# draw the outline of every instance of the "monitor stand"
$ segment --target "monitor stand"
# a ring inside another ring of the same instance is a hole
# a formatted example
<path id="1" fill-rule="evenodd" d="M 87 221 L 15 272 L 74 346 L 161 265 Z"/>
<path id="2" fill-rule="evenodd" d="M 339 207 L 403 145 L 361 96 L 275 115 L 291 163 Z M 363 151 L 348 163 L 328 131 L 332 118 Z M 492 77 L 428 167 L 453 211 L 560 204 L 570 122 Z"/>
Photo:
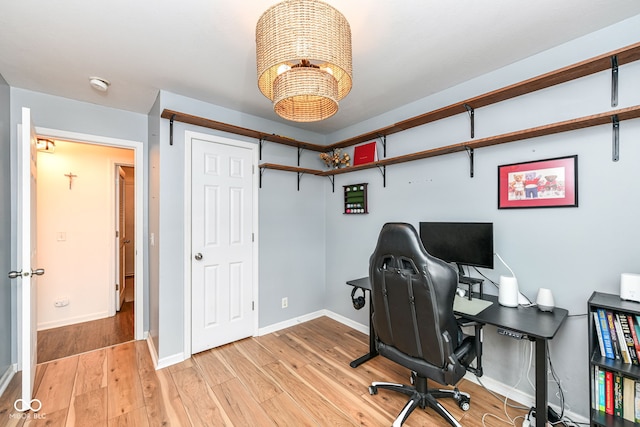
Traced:
<path id="1" fill-rule="evenodd" d="M 483 287 L 482 283 L 485 280 L 476 278 L 470 277 L 464 275 L 464 271 L 461 265 L 458 265 L 458 273 L 459 271 L 458 279 L 459 283 L 464 284 L 468 286 L 468 290 L 467 294 L 470 301 L 472 298 L 473 285 L 479 284 L 479 295 L 482 300 L 483 296 Z"/>

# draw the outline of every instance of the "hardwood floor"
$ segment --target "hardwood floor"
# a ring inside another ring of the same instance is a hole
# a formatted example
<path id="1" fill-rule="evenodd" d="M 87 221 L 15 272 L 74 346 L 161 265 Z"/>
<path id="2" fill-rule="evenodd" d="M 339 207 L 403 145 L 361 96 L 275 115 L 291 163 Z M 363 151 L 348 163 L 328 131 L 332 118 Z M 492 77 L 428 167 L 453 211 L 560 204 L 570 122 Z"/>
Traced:
<path id="1" fill-rule="evenodd" d="M 98 349 L 133 340 L 134 336 L 134 302 L 130 301 L 123 304 L 121 310 L 111 317 L 40 331 L 37 335 L 37 363 L 42 363 Z"/>
<path id="2" fill-rule="evenodd" d="M 389 426 L 407 401 L 404 396 L 382 390 L 375 396 L 368 395 L 368 385 L 375 380 L 407 383 L 409 374 L 407 370 L 379 356 L 353 370 L 348 363 L 368 350 L 368 339 L 365 335 L 327 317 L 322 317 L 272 334 L 247 339 L 197 354 L 180 364 L 155 371 L 145 341 L 134 341 L 38 365 L 36 376 L 36 398 L 42 400 L 42 409 L 37 413 L 17 414 L 12 405 L 19 395 L 19 375 L 14 379 L 0 400 L 0 426 L 250 426 Z M 484 414 L 490 413 L 505 419 L 503 403 L 475 384 L 462 380 L 458 388 L 471 394 L 471 409 L 464 413 L 453 402 L 441 401 L 464 426 L 482 427 Z M 449 425 L 431 410 L 418 409 L 407 419 L 406 426 L 445 426 Z M 486 417 L 483 424 L 489 427 L 504 426 L 504 422 L 492 417 Z M 525 413 L 510 409 L 511 418 Z"/>

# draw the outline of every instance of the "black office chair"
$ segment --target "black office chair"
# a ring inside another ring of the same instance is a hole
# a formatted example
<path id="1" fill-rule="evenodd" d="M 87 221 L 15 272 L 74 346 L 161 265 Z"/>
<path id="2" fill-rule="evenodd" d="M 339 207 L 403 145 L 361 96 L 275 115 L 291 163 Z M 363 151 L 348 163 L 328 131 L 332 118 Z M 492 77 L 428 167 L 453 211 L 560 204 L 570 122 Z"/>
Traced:
<path id="1" fill-rule="evenodd" d="M 412 225 L 403 223 L 386 223 L 381 230 L 375 250 L 370 258 L 369 276 L 371 281 L 373 313 L 372 320 L 376 334 L 376 343 L 379 354 L 411 370 L 412 386 L 393 383 L 373 382 L 369 388 L 370 394 L 375 395 L 380 388 L 396 391 L 411 396 L 392 426 L 401 426 L 415 408 L 432 408 L 453 426 L 461 425 L 436 399 L 446 397 L 455 399 L 462 410 L 469 410 L 470 395 L 455 389 L 428 389 L 427 378 L 444 385 L 456 385 L 468 369 L 478 369 L 481 376 L 481 367 L 471 368 L 470 364 L 480 352 L 480 338 L 463 334 L 453 311 L 453 305 L 458 279 L 456 270 L 445 262 L 428 254 Z M 479 326 L 475 325 L 478 333 Z"/>

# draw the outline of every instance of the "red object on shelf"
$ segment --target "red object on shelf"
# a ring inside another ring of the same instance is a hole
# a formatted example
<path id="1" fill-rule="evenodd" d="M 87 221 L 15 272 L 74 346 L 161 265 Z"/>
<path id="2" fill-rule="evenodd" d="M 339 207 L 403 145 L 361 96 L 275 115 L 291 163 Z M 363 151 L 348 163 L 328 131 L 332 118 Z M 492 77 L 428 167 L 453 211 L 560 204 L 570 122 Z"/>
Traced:
<path id="1" fill-rule="evenodd" d="M 353 165 L 355 166 L 373 162 L 377 160 L 376 145 L 376 140 L 368 143 L 357 146 L 354 148 Z"/>

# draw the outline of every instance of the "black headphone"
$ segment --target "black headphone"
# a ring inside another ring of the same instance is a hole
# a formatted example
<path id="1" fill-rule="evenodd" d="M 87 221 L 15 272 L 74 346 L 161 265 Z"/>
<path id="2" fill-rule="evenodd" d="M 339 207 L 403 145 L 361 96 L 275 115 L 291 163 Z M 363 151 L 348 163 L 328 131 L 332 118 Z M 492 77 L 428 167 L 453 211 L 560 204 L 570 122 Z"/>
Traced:
<path id="1" fill-rule="evenodd" d="M 365 293 L 364 289 L 360 288 L 354 286 L 351 295 L 353 306 L 356 310 L 358 310 L 362 309 L 365 305 L 365 296 L 364 298 Z M 355 297 L 355 294 L 358 289 L 362 289 L 362 296 Z"/>

